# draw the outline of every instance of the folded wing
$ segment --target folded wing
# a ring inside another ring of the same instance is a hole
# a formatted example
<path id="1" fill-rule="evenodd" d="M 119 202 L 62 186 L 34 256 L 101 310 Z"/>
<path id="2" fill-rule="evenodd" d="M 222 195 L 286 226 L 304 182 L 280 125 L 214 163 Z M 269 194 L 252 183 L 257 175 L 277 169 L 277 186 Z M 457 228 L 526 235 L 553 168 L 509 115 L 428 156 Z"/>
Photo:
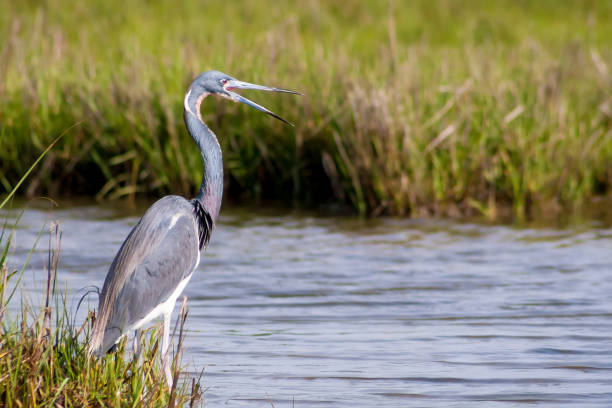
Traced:
<path id="1" fill-rule="evenodd" d="M 90 353 L 100 355 L 106 352 L 135 324 L 147 316 L 160 304 L 165 302 L 173 293 L 179 284 L 195 270 L 199 261 L 199 235 L 193 205 L 181 197 L 169 196 L 158 201 L 151 207 L 131 232 L 123 244 L 111 266 L 101 294 L 97 317 L 90 342 Z"/>

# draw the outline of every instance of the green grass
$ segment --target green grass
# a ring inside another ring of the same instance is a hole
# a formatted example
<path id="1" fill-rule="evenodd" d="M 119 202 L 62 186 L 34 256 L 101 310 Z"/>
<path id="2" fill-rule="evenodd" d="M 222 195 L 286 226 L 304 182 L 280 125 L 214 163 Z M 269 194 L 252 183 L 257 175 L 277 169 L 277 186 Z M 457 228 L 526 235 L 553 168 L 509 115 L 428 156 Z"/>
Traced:
<path id="1" fill-rule="evenodd" d="M 296 124 L 294 130 L 245 106 L 206 100 L 203 117 L 221 139 L 227 175 L 226 196 L 234 200 L 278 200 L 309 206 L 342 202 L 360 213 L 410 215 L 457 215 L 482 214 L 494 218 L 510 211 L 516 216 L 580 208 L 593 198 L 611 194 L 612 166 L 612 3 L 601 1 L 520 1 L 448 0 L 324 2 L 320 1 L 198 2 L 95 1 L 76 5 L 66 0 L 51 0 L 44 2 L 2 2 L 0 8 L 0 183 L 6 190 L 51 139 L 72 124 L 84 121 L 78 129 L 69 133 L 45 159 L 25 194 L 90 194 L 102 199 L 171 193 L 193 194 L 201 176 L 200 157 L 181 123 L 184 91 L 197 72 L 215 68 L 247 81 L 290 88 L 303 92 L 305 97 L 249 95 Z"/>
<path id="2" fill-rule="evenodd" d="M 141 337 L 142 361 L 137 361 L 126 349 L 125 341 L 121 342 L 116 352 L 99 359 L 89 358 L 87 346 L 95 314 L 91 311 L 84 321 L 76 325 L 65 302 L 66 296 L 56 291 L 55 287 L 60 255 L 61 232 L 57 223 L 49 226 L 49 249 L 46 286 L 43 295 L 44 301 L 39 309 L 31 307 L 27 299 L 21 298 L 19 311 L 15 311 L 15 300 L 10 304 L 18 290 L 26 265 L 21 270 L 9 269 L 7 262 L 19 217 L 11 224 L 7 219 L 0 228 L 0 407 L 163 407 L 192 406 L 201 399 L 200 380 L 194 377 L 189 381 L 181 377 L 181 354 L 183 339 L 183 326 L 188 313 L 183 302 L 177 332 L 176 351 L 172 360 L 172 370 L 175 383 L 171 389 L 167 386 L 159 362 L 158 329 L 149 330 L 147 334 Z M 25 179 L 36 164 L 38 159 L 25 173 L 19 184 Z M 7 205 L 4 200 L 0 205 L 0 211 Z M 44 157 L 53 144 L 40 156 Z M 9 194 L 15 193 L 16 187 Z"/>
<path id="3" fill-rule="evenodd" d="M 196 378 L 189 381 L 180 380 L 174 388 L 168 389 L 159 361 L 157 329 L 148 331 L 149 336 L 144 336 L 141 342 L 142 352 L 142 362 L 138 362 L 126 348 L 125 341 L 121 343 L 117 351 L 101 359 L 89 358 L 87 354 L 87 341 L 92 325 L 93 313 L 77 326 L 73 326 L 66 303 L 61 296 L 53 296 L 59 253 L 59 237 L 56 226 L 52 238 L 56 247 L 50 249 L 51 264 L 43 306 L 38 310 L 29 307 L 23 298 L 21 312 L 16 316 L 10 315 L 7 305 L 11 292 L 11 280 L 17 279 L 19 271 L 9 271 L 5 261 L 11 239 L 2 240 L 3 251 L 0 261 L 0 364 L 0 407 L 134 407 L 138 406 L 157 407 L 193 406 L 200 398 L 200 383 Z M 182 336 L 181 324 L 178 349 L 173 362 L 174 377 L 179 379 Z"/>

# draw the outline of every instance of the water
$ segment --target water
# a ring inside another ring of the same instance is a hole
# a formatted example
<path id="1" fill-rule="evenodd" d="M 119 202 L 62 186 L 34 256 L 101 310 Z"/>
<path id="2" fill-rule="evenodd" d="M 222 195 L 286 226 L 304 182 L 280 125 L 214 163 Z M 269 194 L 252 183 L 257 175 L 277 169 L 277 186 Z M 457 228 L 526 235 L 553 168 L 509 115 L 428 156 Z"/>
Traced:
<path id="1" fill-rule="evenodd" d="M 367 221 L 294 215 L 254 214 L 245 211 L 224 209 L 210 246 L 186 290 L 190 311 L 184 360 L 195 373 L 203 368 L 206 406 L 257 407 L 265 406 L 404 407 L 509 407 L 529 403 L 543 406 L 612 407 L 612 229 L 596 222 L 561 228 L 518 228 L 443 221 L 390 219 Z M 60 220 L 63 232 L 59 283 L 71 289 L 71 302 L 79 295 L 78 290 L 93 283 L 101 285 L 113 255 L 138 218 L 107 207 L 84 206 L 53 211 L 52 218 Z M 48 213 L 38 210 L 27 210 L 22 221 L 11 262 L 20 266 Z M 23 283 L 30 298 L 38 298 L 46 244 L 33 257 Z"/>

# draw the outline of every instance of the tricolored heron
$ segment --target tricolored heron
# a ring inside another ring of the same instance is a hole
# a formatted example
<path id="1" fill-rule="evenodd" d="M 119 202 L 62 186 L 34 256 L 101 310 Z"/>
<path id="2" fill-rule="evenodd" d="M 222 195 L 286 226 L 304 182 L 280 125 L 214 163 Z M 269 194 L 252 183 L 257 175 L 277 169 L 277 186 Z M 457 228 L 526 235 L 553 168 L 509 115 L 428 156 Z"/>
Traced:
<path id="1" fill-rule="evenodd" d="M 100 356 L 110 351 L 119 340 L 133 329 L 137 338 L 141 326 L 162 315 L 164 320 L 161 354 L 167 383 L 172 384 L 168 357 L 170 318 L 177 299 L 192 276 L 200 261 L 200 250 L 208 244 L 220 210 L 223 188 L 223 173 L 222 152 L 216 136 L 204 123 L 200 111 L 201 102 L 209 95 L 218 95 L 233 101 L 247 104 L 288 124 L 284 119 L 265 108 L 234 92 L 235 88 L 299 94 L 293 91 L 243 82 L 218 71 L 206 71 L 199 75 L 189 87 L 184 100 L 184 120 L 188 131 L 200 150 L 204 166 L 203 176 L 199 192 L 195 198 L 190 200 L 174 195 L 163 197 L 151 206 L 130 233 L 117 253 L 106 277 L 100 297 L 98 310 L 89 346 L 89 354 Z"/>

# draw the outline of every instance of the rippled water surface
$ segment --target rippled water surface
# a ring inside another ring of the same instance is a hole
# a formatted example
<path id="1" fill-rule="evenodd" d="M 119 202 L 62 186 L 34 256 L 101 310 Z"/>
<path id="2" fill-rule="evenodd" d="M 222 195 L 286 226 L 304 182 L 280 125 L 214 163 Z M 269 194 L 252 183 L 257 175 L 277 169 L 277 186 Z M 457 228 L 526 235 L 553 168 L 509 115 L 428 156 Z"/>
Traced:
<path id="1" fill-rule="evenodd" d="M 190 311 L 184 360 L 194 372 L 203 369 L 206 406 L 344 407 L 475 406 L 491 407 L 536 404 L 547 406 L 612 406 L 612 230 L 595 222 L 565 229 L 492 226 L 444 221 L 387 219 L 372 221 L 290 215 L 254 214 L 245 211 L 224 209 L 211 243 L 186 290 Z M 52 211 L 26 210 L 10 262 L 19 267 L 47 216 L 60 220 L 63 232 L 60 284 L 69 286 L 72 302 L 88 284 L 102 284 L 112 258 L 138 217 L 121 215 L 116 209 L 84 206 Z M 39 287 L 46 246 L 41 243 L 24 278 L 24 288 Z M 36 299 L 40 290 L 33 289 L 28 296 Z"/>

